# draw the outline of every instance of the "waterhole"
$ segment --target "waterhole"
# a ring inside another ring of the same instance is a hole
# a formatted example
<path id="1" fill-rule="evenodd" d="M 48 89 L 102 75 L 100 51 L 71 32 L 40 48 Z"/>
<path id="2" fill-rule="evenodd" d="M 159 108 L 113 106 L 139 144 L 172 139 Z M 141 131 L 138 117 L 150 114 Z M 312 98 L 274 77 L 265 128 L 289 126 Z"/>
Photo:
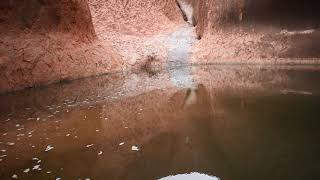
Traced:
<path id="1" fill-rule="evenodd" d="M 320 135 L 319 127 L 320 87 L 316 82 L 320 82 L 320 72 L 308 67 L 275 67 L 235 66 L 208 66 L 188 67 L 188 73 L 178 73 L 181 79 L 192 79 L 192 88 L 188 80 L 185 86 L 179 85 L 173 79 L 172 73 L 180 70 L 163 72 L 151 77 L 144 74 L 117 74 L 87 79 L 17 92 L 0 96 L 0 179 L 10 179 L 14 178 L 35 180 L 39 179 L 120 179 L 160 179 L 166 177 L 185 177 L 189 174 L 195 177 L 215 177 L 226 180 L 315 179 L 320 178 L 320 146 L 318 142 Z"/>

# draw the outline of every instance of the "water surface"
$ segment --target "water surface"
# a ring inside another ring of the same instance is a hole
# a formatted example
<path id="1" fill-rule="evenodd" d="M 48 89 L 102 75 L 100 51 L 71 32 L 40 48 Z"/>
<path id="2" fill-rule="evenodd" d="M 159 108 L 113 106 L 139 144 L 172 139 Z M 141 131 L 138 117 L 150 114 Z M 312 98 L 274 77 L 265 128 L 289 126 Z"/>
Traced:
<path id="1" fill-rule="evenodd" d="M 143 74 L 121 75 L 119 74 L 75 81 L 41 88 L 27 90 L 0 96 L 0 179 L 10 179 L 14 177 L 21 179 L 87 179 L 157 179 L 171 175 L 197 172 L 227 180 L 253 180 L 316 179 L 320 178 L 319 110 L 320 104 L 320 72 L 315 68 L 301 67 L 216 66 L 207 66 L 203 67 L 190 67 L 186 75 L 188 79 L 192 76 L 192 89 L 188 80 L 185 86 L 179 85 L 172 81 L 173 71 L 164 72 L 154 76 Z"/>

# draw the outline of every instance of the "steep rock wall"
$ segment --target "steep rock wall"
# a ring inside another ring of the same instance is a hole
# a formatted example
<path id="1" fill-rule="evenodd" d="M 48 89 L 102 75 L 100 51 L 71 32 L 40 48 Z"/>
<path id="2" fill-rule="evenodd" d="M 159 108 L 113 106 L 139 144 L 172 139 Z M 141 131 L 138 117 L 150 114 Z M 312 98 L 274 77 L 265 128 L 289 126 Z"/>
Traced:
<path id="1" fill-rule="evenodd" d="M 109 1 L 101 0 L 89 0 L 89 2 L 94 21 L 94 24 L 98 34 L 102 34 L 106 32 L 117 32 L 128 35 L 134 35 L 138 36 L 153 35 L 159 32 L 170 29 L 174 23 L 178 22 L 182 20 L 180 13 L 176 5 L 175 0 L 131 0 L 107 0 Z"/>
<path id="2" fill-rule="evenodd" d="M 118 71 L 122 69 L 123 65 L 120 58 L 106 42 L 97 42 L 90 11 L 87 0 L 1 0 L 0 6 L 0 93 L 36 86 L 48 84 L 64 80 L 70 80 L 83 77 L 101 74 L 107 72 Z"/>
<path id="3" fill-rule="evenodd" d="M 157 51 L 162 53 L 164 43 L 160 37 L 164 37 L 183 21 L 175 0 L 57 0 L 1 0 L 0 6 L 0 93 L 62 81 L 117 71 L 127 70 L 133 64 L 144 57 L 145 53 Z M 127 60 L 134 59 L 131 64 Z"/>
<path id="4" fill-rule="evenodd" d="M 195 14 L 195 19 L 197 22 L 197 33 L 199 38 L 204 37 L 194 48 L 195 56 L 193 61 L 209 62 L 213 62 L 218 59 L 223 59 L 227 61 L 236 59 L 240 60 L 257 59 L 286 59 L 290 58 L 301 59 L 320 58 L 320 49 L 318 44 L 319 40 L 320 10 L 320 2 L 315 0 L 304 1 L 300 0 L 284 0 L 280 1 L 274 0 L 202 0 L 198 1 L 194 0 L 187 0 L 194 6 Z"/>
<path id="5" fill-rule="evenodd" d="M 0 19 L 4 32 L 4 28 L 8 28 L 12 31 L 47 32 L 55 32 L 70 33 L 74 35 L 79 35 L 83 38 L 86 37 L 91 39 L 95 36 L 92 20 L 91 14 L 86 0 L 79 0 L 75 1 L 65 0 L 4 0 L 0 2 Z"/>
<path id="6" fill-rule="evenodd" d="M 123 60 L 131 66 L 137 67 L 144 63 L 148 58 L 149 56 L 158 57 L 155 59 L 161 59 L 163 63 L 166 60 L 168 43 L 165 42 L 170 33 L 180 26 L 185 23 L 182 18 L 181 13 L 175 1 L 175 0 L 120 0 L 88 0 L 93 18 L 93 23 L 99 40 L 111 43 L 112 47 L 120 54 Z"/>
<path id="7" fill-rule="evenodd" d="M 247 23 L 252 25 L 261 24 L 266 24 L 272 26 L 277 26 L 288 27 L 292 29 L 314 27 L 318 27 L 320 20 L 320 2 L 315 0 L 304 1 L 300 0 L 284 0 L 280 1 L 274 0 L 185 0 L 194 7 L 194 15 L 198 25 L 197 27 L 201 35 L 206 30 L 217 30 L 232 26 L 238 26 Z"/>

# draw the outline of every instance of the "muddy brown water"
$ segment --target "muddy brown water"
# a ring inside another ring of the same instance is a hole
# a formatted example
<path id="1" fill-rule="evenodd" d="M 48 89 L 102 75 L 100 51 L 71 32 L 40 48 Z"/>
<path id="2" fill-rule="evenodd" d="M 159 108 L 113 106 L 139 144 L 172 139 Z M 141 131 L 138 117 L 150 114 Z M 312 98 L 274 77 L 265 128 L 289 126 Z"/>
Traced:
<path id="1" fill-rule="evenodd" d="M 286 179 L 295 180 L 320 178 L 320 120 L 319 116 L 320 98 L 320 71 L 313 67 L 294 67 L 207 66 L 203 67 L 190 67 L 194 87 L 190 88 L 176 85 L 171 80 L 172 72 L 164 72 L 154 76 L 143 74 L 122 75 L 118 74 L 87 79 L 17 92 L 0 96 L 0 179 L 45 179 L 126 179 L 157 179 L 171 175 L 197 172 L 219 177 L 226 180 Z"/>

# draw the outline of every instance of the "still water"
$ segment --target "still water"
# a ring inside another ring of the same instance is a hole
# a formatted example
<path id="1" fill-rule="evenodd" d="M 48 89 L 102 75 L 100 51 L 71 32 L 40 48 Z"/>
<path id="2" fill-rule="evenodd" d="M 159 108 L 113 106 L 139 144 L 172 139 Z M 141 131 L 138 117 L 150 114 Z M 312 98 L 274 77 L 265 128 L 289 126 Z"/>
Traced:
<path id="1" fill-rule="evenodd" d="M 155 75 L 143 74 L 135 74 L 125 75 L 117 74 L 57 84 L 46 87 L 26 90 L 0 96 L 0 179 L 28 179 L 32 180 L 55 179 L 141 180 L 158 179 L 172 175 L 183 174 L 195 172 L 218 177 L 223 180 L 283 180 L 320 179 L 320 82 L 320 72 L 318 68 L 301 66 L 297 67 L 283 67 L 237 66 L 226 66 L 188 67 L 190 73 L 177 73 L 172 70 Z M 180 75 L 183 80 L 187 79 L 185 86 L 177 85 L 178 77 L 172 77 L 174 73 Z M 177 72 L 185 71 L 178 68 Z"/>

